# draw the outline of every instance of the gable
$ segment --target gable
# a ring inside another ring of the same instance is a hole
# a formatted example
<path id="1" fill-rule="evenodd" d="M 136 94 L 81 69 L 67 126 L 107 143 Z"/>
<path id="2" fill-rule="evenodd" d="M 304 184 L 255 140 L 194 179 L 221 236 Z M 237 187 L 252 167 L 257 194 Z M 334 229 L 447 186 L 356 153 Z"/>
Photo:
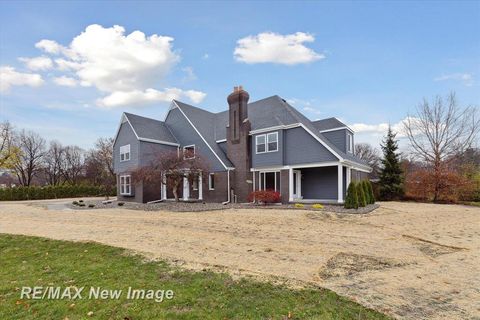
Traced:
<path id="1" fill-rule="evenodd" d="M 216 156 L 190 123 L 180 110 L 178 107 L 170 109 L 165 122 L 172 131 L 181 146 L 194 145 L 196 149 L 195 152 L 203 156 L 209 166 L 211 171 L 223 171 L 226 169 Z"/>
<path id="2" fill-rule="evenodd" d="M 285 129 L 284 138 L 284 146 L 285 161 L 284 165 L 291 165 L 296 164 L 311 163 L 333 161 L 338 161 L 337 157 L 323 145 L 313 137 L 302 127 L 298 127 L 286 130 Z"/>

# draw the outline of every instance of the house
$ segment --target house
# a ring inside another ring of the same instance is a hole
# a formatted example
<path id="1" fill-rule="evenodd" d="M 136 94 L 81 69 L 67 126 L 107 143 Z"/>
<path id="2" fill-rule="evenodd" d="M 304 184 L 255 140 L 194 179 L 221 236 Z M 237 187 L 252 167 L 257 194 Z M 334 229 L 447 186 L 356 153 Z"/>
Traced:
<path id="1" fill-rule="evenodd" d="M 124 112 L 114 143 L 114 168 L 117 175 L 119 200 L 144 202 L 174 198 L 169 187 L 161 183 L 132 183 L 131 172 L 136 168 L 147 165 L 154 159 L 154 155 L 162 152 L 185 151 L 200 155 L 207 160 L 210 172 L 201 176 L 191 185 L 185 178 L 179 191 L 180 197 L 185 200 L 197 199 L 208 202 L 246 202 L 251 191 L 272 189 L 280 192 L 283 202 L 314 202 L 343 203 L 349 181 L 365 179 L 371 168 L 354 155 L 354 132 L 346 125 L 335 118 L 311 121 L 280 97 L 274 96 L 249 103 L 249 94 L 241 87 L 235 87 L 233 92 L 227 98 L 229 109 L 217 114 L 174 100 L 163 122 Z"/>

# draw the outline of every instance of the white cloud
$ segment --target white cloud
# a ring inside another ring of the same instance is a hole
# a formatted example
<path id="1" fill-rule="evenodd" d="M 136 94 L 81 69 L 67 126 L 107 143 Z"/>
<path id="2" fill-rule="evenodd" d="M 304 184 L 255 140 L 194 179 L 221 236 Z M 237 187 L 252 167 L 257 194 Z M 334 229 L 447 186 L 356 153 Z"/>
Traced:
<path id="1" fill-rule="evenodd" d="M 40 86 L 45 82 L 39 74 L 17 72 L 14 67 L 6 66 L 0 66 L 0 93 L 8 93 L 12 86 L 27 86 L 36 87 Z"/>
<path id="2" fill-rule="evenodd" d="M 207 60 L 205 59 L 209 59 L 209 55 L 210 54 L 206 53 L 202 56 L 202 59 Z"/>
<path id="3" fill-rule="evenodd" d="M 155 35 L 147 36 L 142 31 L 134 31 L 129 34 L 125 34 L 125 29 L 121 26 L 116 25 L 110 28 L 106 28 L 96 24 L 89 26 L 80 34 L 74 38 L 67 48 L 54 41 L 43 39 L 35 45 L 49 54 L 60 55 L 55 60 L 56 68 L 66 74 L 62 79 L 54 80 L 58 85 L 73 84 L 73 80 L 66 80 L 66 78 L 74 79 L 76 84 L 83 86 L 92 86 L 105 93 L 104 97 L 97 100 L 99 106 L 106 107 L 123 106 L 127 104 L 138 105 L 155 101 L 164 101 L 176 91 L 175 97 L 186 97 L 194 102 L 203 100 L 205 94 L 198 91 L 166 88 L 162 90 L 154 88 L 160 84 L 164 83 L 166 76 L 180 59 L 179 54 L 172 49 L 173 37 Z M 183 68 L 190 78 L 194 77 L 193 69 Z"/>
<path id="4" fill-rule="evenodd" d="M 197 76 L 196 76 L 192 67 L 186 67 L 182 68 L 182 70 L 185 74 L 185 78 L 184 76 L 183 81 L 192 81 L 197 79 Z"/>
<path id="5" fill-rule="evenodd" d="M 355 123 L 348 126 L 352 129 L 357 133 L 363 133 L 380 134 L 384 135 L 387 133 L 389 125 L 388 123 L 371 124 L 359 123 Z M 395 123 L 390 124 L 393 132 L 397 134 L 397 138 L 402 138 L 406 136 L 404 130 L 404 124 L 409 120 L 413 122 L 418 121 L 418 118 L 412 117 L 407 117 Z"/>
<path id="6" fill-rule="evenodd" d="M 292 65 L 312 62 L 326 57 L 322 54 L 317 53 L 313 50 L 305 46 L 304 43 L 312 42 L 315 40 L 314 36 L 308 33 L 298 32 L 294 34 L 284 35 L 271 32 L 266 32 L 253 36 L 248 36 L 237 41 L 237 45 L 234 51 L 234 56 L 237 61 L 244 62 L 249 64 L 262 63 L 275 63 L 288 65 Z"/>
<path id="7" fill-rule="evenodd" d="M 52 68 L 53 64 L 52 60 L 48 57 L 44 56 L 38 56 L 40 57 L 28 58 L 22 57 L 18 59 L 23 62 L 24 62 L 28 69 L 36 71 L 43 70 L 47 70 Z"/>
<path id="8" fill-rule="evenodd" d="M 445 81 L 449 80 L 458 81 L 462 82 L 465 86 L 472 86 L 474 82 L 474 78 L 472 74 L 468 73 L 452 73 L 454 74 L 450 74 L 442 75 L 438 77 L 434 78 L 434 81 Z"/>
<path id="9" fill-rule="evenodd" d="M 35 47 L 44 51 L 47 53 L 54 54 L 59 54 L 64 48 L 56 42 L 51 40 L 47 40 L 45 39 L 40 41 L 35 44 Z"/>
<path id="10" fill-rule="evenodd" d="M 143 105 L 158 102 L 168 102 L 174 99 L 188 98 L 190 100 L 195 103 L 200 103 L 205 98 L 206 94 L 202 92 L 191 90 L 184 91 L 177 88 L 168 88 L 163 91 L 149 88 L 143 91 L 142 90 L 120 91 L 116 91 L 107 96 L 97 100 L 97 105 L 106 108 L 111 108 L 127 106 Z"/>
<path id="11" fill-rule="evenodd" d="M 60 76 L 62 77 L 57 77 L 53 78 L 54 83 L 61 86 L 74 87 L 78 85 L 78 81 L 74 78 L 65 76 Z"/>

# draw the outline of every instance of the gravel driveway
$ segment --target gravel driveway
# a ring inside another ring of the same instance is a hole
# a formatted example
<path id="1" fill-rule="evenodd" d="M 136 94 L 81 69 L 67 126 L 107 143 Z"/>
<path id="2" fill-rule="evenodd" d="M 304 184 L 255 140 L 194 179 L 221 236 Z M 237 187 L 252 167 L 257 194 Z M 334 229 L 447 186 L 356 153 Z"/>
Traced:
<path id="1" fill-rule="evenodd" d="M 252 275 L 263 280 L 284 281 L 293 286 L 315 285 L 329 288 L 360 303 L 399 318 L 412 319 L 479 319 L 480 309 L 480 208 L 460 206 L 390 202 L 381 204 L 380 208 L 367 215 L 340 215 L 309 211 L 245 209 L 234 209 L 206 212 L 150 212 L 124 209 L 80 210 L 51 210 L 27 203 L 0 203 L 0 232 L 41 236 L 57 239 L 81 241 L 89 240 L 140 251 L 152 258 L 162 258 L 193 269 L 211 268 L 228 272 L 235 276 Z"/>

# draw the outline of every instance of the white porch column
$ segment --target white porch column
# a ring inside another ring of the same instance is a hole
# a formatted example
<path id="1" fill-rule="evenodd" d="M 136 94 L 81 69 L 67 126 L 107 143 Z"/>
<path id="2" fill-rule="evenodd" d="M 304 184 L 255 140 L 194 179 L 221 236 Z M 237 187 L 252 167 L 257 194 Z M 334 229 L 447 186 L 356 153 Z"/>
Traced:
<path id="1" fill-rule="evenodd" d="M 201 172 L 198 177 L 198 193 L 199 191 L 198 198 L 199 200 L 203 200 L 203 176 Z"/>
<path id="2" fill-rule="evenodd" d="M 340 163 L 338 166 L 338 203 L 343 203 L 343 167 Z"/>
<path id="3" fill-rule="evenodd" d="M 189 182 L 187 177 L 184 177 L 183 180 L 183 200 L 187 201 L 190 197 L 190 193 Z"/>
<path id="4" fill-rule="evenodd" d="M 166 200 L 167 198 L 167 193 L 166 176 L 164 172 L 162 175 L 162 186 L 161 190 L 162 196 L 162 200 Z"/>
<path id="5" fill-rule="evenodd" d="M 291 168 L 289 168 L 289 201 L 292 202 L 293 202 L 294 198 L 293 200 L 293 169 Z"/>
<path id="6" fill-rule="evenodd" d="M 346 186 L 347 190 L 349 185 L 350 185 L 351 179 L 351 169 L 350 167 L 346 167 Z"/>

